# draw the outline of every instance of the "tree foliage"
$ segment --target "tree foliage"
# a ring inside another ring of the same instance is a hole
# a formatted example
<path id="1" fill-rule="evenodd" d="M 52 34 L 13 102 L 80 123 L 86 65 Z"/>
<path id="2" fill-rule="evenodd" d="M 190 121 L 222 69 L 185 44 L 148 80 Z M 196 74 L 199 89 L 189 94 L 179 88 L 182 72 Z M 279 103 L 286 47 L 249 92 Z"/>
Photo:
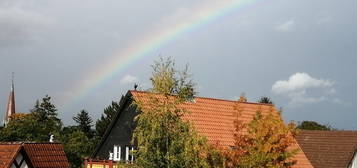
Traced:
<path id="1" fill-rule="evenodd" d="M 54 104 L 51 103 L 51 97 L 46 95 L 41 102 L 37 100 L 33 108 L 29 114 L 13 116 L 7 126 L 2 129 L 0 133 L 0 141 L 32 141 L 41 142 L 48 141 L 51 134 L 58 135 L 61 129 L 62 125 L 61 120 L 57 116 L 57 110 Z"/>
<path id="2" fill-rule="evenodd" d="M 153 73 L 152 71 L 152 76 L 150 79 L 152 83 L 152 87 L 151 92 L 156 93 L 158 93 L 168 95 L 176 95 L 180 98 L 188 100 L 188 99 L 192 99 L 196 92 L 194 91 L 194 87 L 195 85 L 191 79 L 191 75 L 188 72 L 188 65 L 186 65 L 185 69 L 181 71 L 176 70 L 175 65 L 175 61 L 170 58 L 165 59 L 161 57 L 159 61 L 155 61 L 153 65 L 152 64 Z"/>
<path id="3" fill-rule="evenodd" d="M 263 96 L 259 99 L 258 103 L 269 104 L 274 104 L 270 97 L 264 96 Z"/>
<path id="4" fill-rule="evenodd" d="M 86 134 L 87 137 L 91 138 L 93 135 L 92 129 L 91 128 L 93 120 L 92 119 L 89 115 L 87 111 L 83 110 L 81 110 L 77 115 L 73 117 L 73 120 L 79 125 L 77 126 L 79 130 Z"/>
<path id="5" fill-rule="evenodd" d="M 74 131 L 68 134 L 63 135 L 61 138 L 61 142 L 63 143 L 65 152 L 70 163 L 72 168 L 77 168 L 81 167 L 83 160 L 83 158 L 90 156 L 91 152 L 93 151 L 94 143 L 93 139 L 91 139 L 83 132 L 79 130 L 74 130 Z"/>
<path id="6" fill-rule="evenodd" d="M 234 137 L 235 137 L 235 144 L 233 149 L 225 151 L 226 163 L 226 167 L 230 168 L 231 167 L 254 168 L 258 167 L 279 168 L 289 168 L 296 163 L 292 158 L 297 152 L 297 150 L 288 148 L 294 143 L 294 137 L 297 133 L 294 124 L 285 125 L 278 114 L 273 114 L 272 110 L 268 115 L 262 115 L 260 111 L 258 111 L 250 123 L 246 124 L 239 120 L 239 115 L 235 123 L 236 129 Z"/>
<path id="7" fill-rule="evenodd" d="M 93 131 L 91 127 L 92 120 L 89 114 L 84 110 L 82 110 L 72 119 L 78 124 L 74 126 L 68 126 L 63 128 L 61 133 L 60 140 L 63 144 L 64 146 L 65 152 L 70 163 L 72 168 L 77 168 L 81 167 L 83 160 L 84 157 L 89 157 L 95 146 L 96 146 L 97 140 L 93 135 Z"/>
<path id="8" fill-rule="evenodd" d="M 134 131 L 134 137 L 133 142 L 137 143 L 138 148 L 136 152 L 136 163 L 138 167 L 153 167 L 157 168 L 176 167 L 192 167 L 196 168 L 201 167 L 207 167 L 208 164 L 205 158 L 207 149 L 205 138 L 200 137 L 188 122 L 182 120 L 181 118 L 187 111 L 178 105 L 194 95 L 192 81 L 187 81 L 186 75 L 177 78 L 177 72 L 174 67 L 174 62 L 170 59 L 165 60 L 161 59 L 161 62 L 156 62 L 153 66 L 153 74 L 151 79 L 153 86 L 151 90 L 153 93 L 145 100 L 137 99 L 134 104 L 140 112 L 136 119 L 136 128 Z"/>
<path id="9" fill-rule="evenodd" d="M 300 123 L 299 123 L 297 127 L 298 129 L 305 130 L 333 130 L 332 126 L 328 125 L 326 125 L 320 124 L 314 121 L 304 121 Z"/>
<path id="10" fill-rule="evenodd" d="M 117 114 L 119 111 L 120 107 L 119 103 L 113 101 L 109 106 L 104 109 L 104 113 L 101 115 L 100 119 L 98 119 L 95 125 L 95 128 L 96 134 L 98 137 L 102 137 L 104 134 L 107 128 L 113 119 L 116 113 Z"/>

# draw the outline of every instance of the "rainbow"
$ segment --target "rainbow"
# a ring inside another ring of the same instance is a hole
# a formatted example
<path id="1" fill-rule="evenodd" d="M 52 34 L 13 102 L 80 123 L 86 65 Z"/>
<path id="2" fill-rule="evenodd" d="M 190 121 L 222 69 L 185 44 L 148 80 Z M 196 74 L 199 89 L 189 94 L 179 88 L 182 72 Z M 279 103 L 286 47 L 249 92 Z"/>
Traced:
<path id="1" fill-rule="evenodd" d="M 214 2 L 220 2 L 217 4 L 199 4 L 199 7 L 193 9 L 195 15 L 191 15 L 189 19 L 169 25 L 169 26 L 151 31 L 137 40 L 129 47 L 122 51 L 115 53 L 107 63 L 92 72 L 88 78 L 82 83 L 78 83 L 74 89 L 73 98 L 66 99 L 73 103 L 82 99 L 91 92 L 109 81 L 139 60 L 149 55 L 154 51 L 160 48 L 164 45 L 176 39 L 181 35 L 192 32 L 201 27 L 230 14 L 263 0 L 215 0 Z"/>

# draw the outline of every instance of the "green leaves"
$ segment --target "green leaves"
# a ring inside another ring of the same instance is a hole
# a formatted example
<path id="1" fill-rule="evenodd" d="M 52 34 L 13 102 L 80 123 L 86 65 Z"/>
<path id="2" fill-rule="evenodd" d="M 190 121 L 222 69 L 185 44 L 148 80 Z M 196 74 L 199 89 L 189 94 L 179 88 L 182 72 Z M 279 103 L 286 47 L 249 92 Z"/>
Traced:
<path id="1" fill-rule="evenodd" d="M 104 134 L 107 128 L 111 122 L 115 115 L 116 114 L 119 112 L 119 107 L 120 109 L 119 103 L 113 101 L 109 106 L 104 109 L 104 114 L 102 114 L 100 119 L 98 119 L 95 125 L 95 128 L 96 134 L 98 137 L 102 137 Z"/>
<path id="2" fill-rule="evenodd" d="M 320 124 L 314 121 L 304 121 L 300 123 L 299 124 L 297 127 L 298 129 L 307 130 L 334 130 L 334 128 L 330 125 L 327 124 L 327 125 Z"/>
<path id="3" fill-rule="evenodd" d="M 88 136 L 86 137 L 93 137 L 93 133 L 91 129 L 92 123 L 93 122 L 87 111 L 83 110 L 81 110 L 80 113 L 78 113 L 74 118 L 73 116 L 73 120 L 78 124 L 79 131 L 80 130 Z"/>
<path id="4" fill-rule="evenodd" d="M 84 157 L 88 157 L 93 150 L 95 143 L 94 139 L 92 139 L 88 138 L 86 134 L 80 130 L 76 130 L 71 133 L 67 134 L 64 134 L 61 138 L 61 140 L 64 145 L 64 149 L 67 156 L 71 164 L 71 167 L 76 168 L 81 167 L 82 162 Z"/>
<path id="5" fill-rule="evenodd" d="M 152 93 L 141 99 L 137 98 L 133 105 L 139 110 L 139 114 L 135 119 L 136 123 L 136 127 L 134 131 L 133 142 L 137 144 L 138 148 L 136 154 L 136 163 L 138 167 L 167 168 L 171 167 L 176 168 L 183 168 L 188 167 L 197 168 L 208 167 L 208 163 L 205 157 L 207 150 L 206 140 L 198 135 L 189 122 L 183 121 L 180 117 L 188 112 L 178 105 L 194 95 L 193 86 L 192 81 L 188 81 L 187 67 L 180 75 L 174 67 L 174 62 L 170 59 L 165 60 L 161 58 L 160 62 L 156 62 L 153 66 L 153 74 L 151 79 L 152 83 Z"/>
<path id="6" fill-rule="evenodd" d="M 28 141 L 45 142 L 49 141 L 50 134 L 57 134 L 60 132 L 62 125 L 61 120 L 57 116 L 57 110 L 55 106 L 51 102 L 51 97 L 46 95 L 41 101 L 36 101 L 35 105 L 29 114 L 17 114 L 13 116 L 7 126 L 1 130 L 0 135 L 0 141 Z"/>
<path id="7" fill-rule="evenodd" d="M 195 85 L 191 79 L 191 75 L 188 72 L 188 65 L 186 65 L 185 69 L 181 71 L 175 69 L 175 63 L 170 57 L 166 59 L 162 58 L 161 57 L 159 61 L 155 61 L 153 65 L 152 66 L 153 69 L 152 76 L 150 79 L 152 83 L 152 87 L 151 92 L 156 93 L 158 93 L 166 95 L 176 95 L 180 98 L 185 100 L 189 100 L 193 98 L 193 96 L 197 93 L 193 90 Z"/>

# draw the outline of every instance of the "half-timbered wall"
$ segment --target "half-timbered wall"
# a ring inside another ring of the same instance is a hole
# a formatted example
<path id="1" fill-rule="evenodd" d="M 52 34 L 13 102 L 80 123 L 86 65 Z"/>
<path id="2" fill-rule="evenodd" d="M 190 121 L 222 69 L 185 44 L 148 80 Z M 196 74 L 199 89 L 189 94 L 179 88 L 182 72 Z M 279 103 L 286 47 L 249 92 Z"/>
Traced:
<path id="1" fill-rule="evenodd" d="M 353 161 L 352 159 L 350 166 L 349 164 L 349 168 L 357 168 L 357 152 L 356 152 L 353 158 Z"/>
<path id="2" fill-rule="evenodd" d="M 18 154 L 14 160 L 11 166 L 11 168 L 29 168 L 29 167 L 24 157 L 21 153 L 18 153 Z"/>

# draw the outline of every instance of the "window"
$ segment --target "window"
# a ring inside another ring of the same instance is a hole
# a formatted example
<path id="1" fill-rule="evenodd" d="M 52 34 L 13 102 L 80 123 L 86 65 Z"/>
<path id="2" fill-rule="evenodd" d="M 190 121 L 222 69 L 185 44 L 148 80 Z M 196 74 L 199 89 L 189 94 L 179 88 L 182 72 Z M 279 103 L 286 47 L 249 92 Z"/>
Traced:
<path id="1" fill-rule="evenodd" d="M 113 149 L 113 153 L 110 153 L 110 157 L 109 158 L 114 161 L 123 161 L 132 163 L 134 160 L 133 151 L 134 153 L 134 147 L 132 146 L 126 146 L 114 145 Z"/>
<path id="2" fill-rule="evenodd" d="M 114 152 L 114 156 L 113 160 L 116 161 L 121 161 L 121 146 L 115 145 L 114 148 L 113 152 L 114 150 L 113 154 Z"/>

